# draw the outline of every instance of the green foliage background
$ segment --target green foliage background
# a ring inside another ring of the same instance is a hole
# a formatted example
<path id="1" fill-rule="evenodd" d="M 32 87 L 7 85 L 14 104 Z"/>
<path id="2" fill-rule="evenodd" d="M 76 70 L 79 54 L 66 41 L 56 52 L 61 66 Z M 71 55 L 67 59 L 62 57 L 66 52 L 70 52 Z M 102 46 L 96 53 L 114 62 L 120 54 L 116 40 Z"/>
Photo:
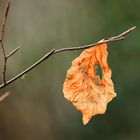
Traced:
<path id="1" fill-rule="evenodd" d="M 115 84 L 117 96 L 109 105 L 105 115 L 100 115 L 96 116 L 84 127 L 81 120 L 82 117 L 80 112 L 75 110 L 75 108 L 63 96 L 62 89 L 67 69 L 69 68 L 73 59 L 80 54 L 80 51 L 60 53 L 52 57 L 26 75 L 24 79 L 21 79 L 13 83 L 5 89 L 0 91 L 1 94 L 7 91 L 11 91 L 11 94 L 5 101 L 0 104 L 0 140 L 86 140 L 136 140 L 140 140 L 140 88 L 140 77 L 139 73 L 140 65 L 140 45 L 139 41 L 140 31 L 140 17 L 139 13 L 140 5 L 140 0 L 113 0 L 50 0 L 13 0 L 6 30 L 5 43 L 7 53 L 19 45 L 21 48 L 17 55 L 10 58 L 8 62 L 8 79 L 29 66 L 53 48 L 59 49 L 57 48 L 79 46 L 96 42 L 100 39 L 118 34 L 127 29 L 133 26 L 137 26 L 136 30 L 126 38 L 126 40 L 109 44 L 109 63 L 113 72 L 112 78 Z M 0 10 L 1 16 L 6 0 L 0 0 Z M 0 72 L 2 72 L 2 55 L 0 57 Z"/>

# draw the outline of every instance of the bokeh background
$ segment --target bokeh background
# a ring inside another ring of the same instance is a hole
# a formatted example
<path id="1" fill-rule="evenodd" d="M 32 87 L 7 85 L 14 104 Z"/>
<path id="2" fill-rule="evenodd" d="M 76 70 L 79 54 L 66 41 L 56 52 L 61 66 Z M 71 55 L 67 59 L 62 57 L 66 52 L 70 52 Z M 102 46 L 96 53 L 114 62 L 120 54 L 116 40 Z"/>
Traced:
<path id="1" fill-rule="evenodd" d="M 7 91 L 10 91 L 11 95 L 0 104 L 0 140 L 86 140 L 140 140 L 140 65 L 140 43 L 139 39 L 140 33 L 140 17 L 139 13 L 140 7 L 140 0 L 134 0 L 71 0 L 13 0 L 12 3 L 8 20 L 4 42 L 7 53 L 19 45 L 21 50 L 14 56 L 9 59 L 7 70 L 7 78 L 9 79 L 29 66 L 49 51 L 54 48 L 70 47 L 79 46 L 96 42 L 103 38 L 116 35 L 133 26 L 137 26 L 137 29 L 124 40 L 119 42 L 110 43 L 109 52 L 109 64 L 112 68 L 113 74 L 112 78 L 114 82 L 117 96 L 109 105 L 105 115 L 97 115 L 85 126 L 83 126 L 81 113 L 74 108 L 63 96 L 62 88 L 67 69 L 69 68 L 73 59 L 80 54 L 81 51 L 67 52 L 60 53 L 55 55 L 37 67 L 25 76 L 24 79 L 20 79 L 10 85 L 4 89 L 0 91 L 0 95 Z M 1 20 L 2 13 L 6 0 L 0 0 L 0 18 Z M 0 54 L 0 72 L 2 72 L 2 54 Z"/>

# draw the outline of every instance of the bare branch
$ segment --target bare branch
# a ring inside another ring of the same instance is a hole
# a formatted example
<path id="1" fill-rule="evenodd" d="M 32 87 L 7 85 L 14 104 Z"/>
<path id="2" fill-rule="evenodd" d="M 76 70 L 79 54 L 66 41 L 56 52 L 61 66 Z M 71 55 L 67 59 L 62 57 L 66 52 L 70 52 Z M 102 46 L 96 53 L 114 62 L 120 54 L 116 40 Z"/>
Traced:
<path id="1" fill-rule="evenodd" d="M 99 44 L 112 42 L 121 40 L 125 39 L 126 34 L 127 35 L 137 27 L 135 26 L 127 30 L 119 35 L 112 37 L 111 37 L 107 39 L 103 39 L 99 41 L 96 43 L 91 44 L 78 47 L 63 48 L 55 51 L 54 53 L 58 53 L 64 51 L 69 51 L 78 50 L 90 48 L 90 47 L 95 46 Z"/>
<path id="2" fill-rule="evenodd" d="M 3 63 L 3 70 L 2 74 L 3 80 L 4 85 L 6 85 L 6 71 L 7 63 L 7 59 L 5 51 L 4 45 L 2 40 L 0 40 L 0 42 L 2 50 L 4 62 Z"/>
<path id="3" fill-rule="evenodd" d="M 6 85 L 6 74 L 7 60 L 6 54 L 4 46 L 3 40 L 5 29 L 6 24 L 9 11 L 11 1 L 9 0 L 8 0 L 7 5 L 5 7 L 3 18 L 0 32 L 1 34 L 0 39 L 0 43 L 2 50 L 4 62 L 3 63 L 3 70 L 2 74 L 3 80 L 4 85 Z"/>
<path id="4" fill-rule="evenodd" d="M 1 89 L 8 85 L 16 80 L 20 78 L 24 75 L 30 71 L 38 65 L 47 59 L 54 53 L 55 49 L 52 50 L 40 59 L 32 65 L 25 70 L 23 71 L 19 74 L 14 77 L 8 81 L 7 80 L 6 85 L 2 84 L 1 86 L 0 84 L 0 89 Z"/>
<path id="5" fill-rule="evenodd" d="M 89 48 L 95 46 L 99 44 L 107 43 L 115 41 L 117 41 L 125 39 L 126 34 L 127 35 L 137 27 L 133 27 L 129 29 L 119 35 L 112 37 L 111 37 L 107 39 L 103 39 L 96 43 L 91 44 L 83 46 L 77 47 L 64 48 L 56 50 L 54 49 L 48 53 L 32 65 L 17 75 L 8 81 L 7 80 L 6 85 L 2 84 L 1 86 L 0 84 L 0 89 L 1 89 L 17 80 L 18 79 L 22 77 L 22 76 L 26 74 L 41 63 L 47 59 L 54 54 L 59 53 L 65 51 L 71 51 L 84 49 Z"/>
<path id="6" fill-rule="evenodd" d="M 2 41 L 4 36 L 5 28 L 7 20 L 8 15 L 11 2 L 12 1 L 8 0 L 7 4 L 4 11 L 3 19 L 1 27 L 1 34 L 0 41 Z"/>

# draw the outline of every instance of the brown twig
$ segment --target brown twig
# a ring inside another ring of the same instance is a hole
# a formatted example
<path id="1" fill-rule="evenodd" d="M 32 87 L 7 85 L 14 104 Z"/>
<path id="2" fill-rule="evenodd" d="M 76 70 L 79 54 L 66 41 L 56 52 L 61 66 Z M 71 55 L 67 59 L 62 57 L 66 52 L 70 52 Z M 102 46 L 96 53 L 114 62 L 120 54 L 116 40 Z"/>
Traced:
<path id="1" fill-rule="evenodd" d="M 5 53 L 4 44 L 3 46 L 3 41 L 0 41 L 3 54 L 3 60 L 4 58 L 3 66 L 3 70 L 2 74 L 3 80 L 4 85 L 6 85 L 6 74 L 7 62 L 7 58 Z"/>
<path id="2" fill-rule="evenodd" d="M 6 98 L 7 98 L 8 95 L 9 97 L 10 92 L 8 92 L 4 93 L 4 94 L 0 96 L 0 102 L 1 102 Z"/>
<path id="3" fill-rule="evenodd" d="M 125 39 L 126 34 L 127 35 L 137 27 L 133 27 L 129 29 L 119 35 L 112 37 L 111 37 L 107 39 L 103 39 L 100 41 L 96 43 L 91 44 L 83 46 L 77 47 L 64 48 L 56 50 L 54 49 L 52 50 L 36 62 L 25 70 L 20 73 L 8 81 L 7 80 L 6 85 L 2 84 L 1 86 L 0 84 L 0 89 L 1 89 L 15 81 L 20 78 L 24 75 L 26 74 L 41 63 L 47 59 L 54 54 L 59 53 L 65 51 L 71 51 L 84 49 L 89 48 L 95 46 L 99 44 L 113 42 L 113 41 L 117 41 Z"/>
<path id="4" fill-rule="evenodd" d="M 12 1 L 8 0 L 7 5 L 5 7 L 3 18 L 1 28 L 1 35 L 0 40 L 3 40 L 4 35 L 5 31 L 5 28 L 6 24 L 9 11 L 11 2 Z"/>
<path id="5" fill-rule="evenodd" d="M 0 43 L 2 50 L 4 62 L 3 63 L 3 74 L 2 72 L 3 82 L 5 86 L 6 84 L 6 73 L 7 59 L 4 45 L 3 41 L 5 30 L 5 28 L 6 24 L 9 11 L 10 5 L 11 4 L 10 0 L 8 0 L 7 4 L 5 8 L 3 18 L 0 32 L 1 34 L 0 39 Z"/>
<path id="6" fill-rule="evenodd" d="M 39 60 L 25 70 L 21 72 L 21 73 L 17 75 L 8 81 L 6 82 L 6 86 L 18 79 L 22 77 L 24 75 L 30 71 L 38 65 L 47 59 L 54 53 L 55 49 L 52 50 L 44 56 Z M 3 83 L 1 86 L 0 84 L 0 89 L 4 88 L 5 86 Z"/>
<path id="7" fill-rule="evenodd" d="M 103 39 L 99 41 L 96 43 L 91 44 L 78 47 L 63 48 L 55 51 L 54 53 L 58 53 L 64 51 L 69 51 L 78 50 L 90 48 L 90 47 L 95 46 L 99 44 L 112 42 L 121 40 L 125 39 L 126 34 L 127 35 L 137 27 L 135 26 L 125 31 L 119 35 L 105 39 Z"/>
<path id="8" fill-rule="evenodd" d="M 8 58 L 14 55 L 15 53 L 16 55 L 16 52 L 21 48 L 19 47 L 16 48 L 7 55 L 5 56 Z"/>

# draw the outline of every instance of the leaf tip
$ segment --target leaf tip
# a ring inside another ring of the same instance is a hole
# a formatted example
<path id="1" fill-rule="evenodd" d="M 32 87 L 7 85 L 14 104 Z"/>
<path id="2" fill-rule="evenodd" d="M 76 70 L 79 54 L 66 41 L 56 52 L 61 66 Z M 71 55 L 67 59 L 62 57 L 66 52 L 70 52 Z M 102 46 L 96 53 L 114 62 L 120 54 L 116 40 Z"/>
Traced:
<path id="1" fill-rule="evenodd" d="M 86 125 L 90 120 L 92 116 L 91 114 L 91 116 L 88 114 L 83 114 L 83 116 L 82 120 L 84 125 Z"/>

